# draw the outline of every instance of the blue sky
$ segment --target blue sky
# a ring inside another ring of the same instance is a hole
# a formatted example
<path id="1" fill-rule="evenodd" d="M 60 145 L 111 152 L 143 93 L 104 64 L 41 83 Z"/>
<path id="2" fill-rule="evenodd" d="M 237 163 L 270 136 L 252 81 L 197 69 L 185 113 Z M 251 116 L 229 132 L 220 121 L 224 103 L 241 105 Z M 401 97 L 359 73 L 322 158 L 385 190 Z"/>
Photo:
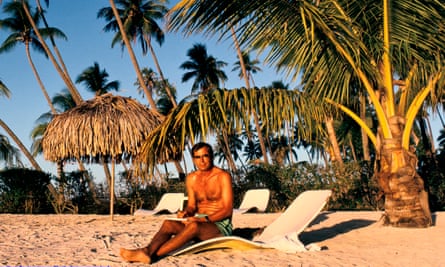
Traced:
<path id="1" fill-rule="evenodd" d="M 96 62 L 109 73 L 109 81 L 118 80 L 121 84 L 121 91 L 117 94 L 139 98 L 134 85 L 136 75 L 126 50 L 121 50 L 120 46 L 111 47 L 111 40 L 115 34 L 102 32 L 103 27 L 107 23 L 102 19 L 96 19 L 97 11 L 103 7 L 109 7 L 109 0 L 58 0 L 51 1 L 46 13 L 48 22 L 51 26 L 62 30 L 69 40 L 58 39 L 57 44 L 73 81 L 84 70 Z M 35 125 L 35 121 L 41 114 L 50 111 L 26 57 L 24 45 L 18 45 L 11 52 L 0 54 L 0 79 L 5 83 L 12 93 L 10 98 L 0 97 L 0 116 L 17 135 L 29 149 L 31 144 L 30 132 Z M 209 54 L 229 64 L 223 69 L 228 77 L 225 88 L 244 87 L 244 82 L 238 78 L 238 72 L 232 72 L 233 64 L 237 61 L 236 52 L 232 47 L 231 41 L 218 42 L 216 38 L 208 38 L 197 35 L 185 38 L 179 33 L 167 33 L 162 47 L 155 43 L 154 48 L 159 60 L 164 76 L 177 87 L 179 100 L 191 93 L 191 82 L 182 83 L 181 79 L 184 71 L 178 67 L 188 59 L 186 52 L 196 43 L 204 43 Z M 31 50 L 31 55 L 46 88 L 51 97 L 66 87 L 50 61 L 42 55 Z M 262 72 L 254 76 L 256 86 L 267 86 L 276 80 L 283 80 L 287 83 L 291 83 L 267 66 L 261 65 Z M 142 56 L 139 45 L 134 46 L 140 67 L 149 67 L 156 70 L 150 55 Z M 55 164 L 46 161 L 41 156 L 36 159 L 45 171 L 55 173 Z M 93 96 L 79 83 L 77 87 L 83 98 L 88 99 Z M 0 29 L 0 42 L 3 42 L 10 33 Z M 0 18 L 4 20 L 6 16 L 0 8 Z M 26 166 L 30 166 L 25 157 L 21 157 Z M 138 98 L 143 104 L 147 104 L 147 100 Z M 1 128 L 0 133 L 7 135 Z M 177 2 L 172 0 L 170 6 Z M 30 0 L 31 6 L 35 2 Z M 158 22 L 163 26 L 163 22 Z"/>

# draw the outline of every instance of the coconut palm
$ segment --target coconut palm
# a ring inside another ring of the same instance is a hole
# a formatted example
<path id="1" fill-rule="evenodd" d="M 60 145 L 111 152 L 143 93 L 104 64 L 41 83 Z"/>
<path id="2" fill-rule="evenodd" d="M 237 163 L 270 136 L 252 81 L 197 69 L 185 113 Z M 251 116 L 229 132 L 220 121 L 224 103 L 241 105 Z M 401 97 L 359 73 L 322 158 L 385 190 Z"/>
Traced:
<path id="1" fill-rule="evenodd" d="M 162 45 L 164 38 L 164 33 L 156 21 L 162 19 L 167 11 L 165 5 L 165 1 L 161 0 L 156 1 L 136 0 L 116 0 L 116 11 L 121 21 L 126 36 L 135 43 L 138 39 L 144 55 L 145 55 L 149 49 L 157 70 L 165 87 L 171 102 L 176 106 L 176 101 L 166 82 L 156 55 L 152 45 L 152 38 L 160 45 Z M 124 37 L 120 28 L 112 6 L 112 7 L 105 7 L 99 10 L 97 14 L 97 18 L 104 18 L 108 23 L 104 26 L 104 31 L 108 32 L 109 31 L 117 32 L 112 41 L 112 48 L 116 43 L 120 43 L 123 49 L 125 44 Z"/>
<path id="2" fill-rule="evenodd" d="M 227 1 L 222 4 L 218 1 L 190 1 L 179 2 L 176 7 L 176 21 L 190 30 L 199 30 L 205 33 L 214 33 L 229 25 L 241 25 L 237 32 L 242 45 L 256 48 L 267 53 L 266 61 L 289 73 L 294 80 L 301 75 L 305 91 L 324 100 L 348 114 L 363 128 L 376 148 L 379 165 L 377 172 L 380 187 L 385 194 L 385 223 L 394 226 L 426 227 L 432 224 L 427 195 L 422 178 L 416 172 L 416 157 L 410 150 L 410 136 L 417 111 L 428 96 L 435 103 L 442 94 L 445 74 L 443 67 L 445 43 L 445 8 L 440 1 L 394 1 L 384 0 L 378 4 L 374 1 L 284 1 L 278 0 L 256 1 Z M 353 91 L 351 85 L 359 85 L 373 107 L 378 120 L 379 131 L 375 132 L 356 114 L 345 106 Z"/>
<path id="3" fill-rule="evenodd" d="M 30 47 L 31 47 L 36 51 L 41 53 L 47 57 L 47 55 L 41 43 L 35 33 L 30 22 L 26 17 L 24 9 L 21 2 L 14 2 L 5 3 L 3 10 L 4 12 L 11 15 L 10 17 L 0 20 L 0 26 L 12 32 L 0 46 L 0 53 L 7 52 L 14 48 L 18 44 L 22 43 L 25 47 L 25 51 L 30 65 L 40 87 L 49 106 L 54 114 L 56 113 L 46 89 L 35 66 L 31 56 Z M 49 28 L 40 29 L 40 32 L 43 37 L 53 36 L 65 38 L 67 37 L 61 31 L 56 28 L 48 27 Z M 36 11 L 32 16 L 33 21 L 38 25 L 40 16 Z M 23 3 L 29 11 L 29 6 L 25 0 Z"/>
<path id="4" fill-rule="evenodd" d="M 43 153 L 42 143 L 42 139 L 49 123 L 54 117 L 54 116 L 51 112 L 47 112 L 41 115 L 40 115 L 36 122 L 37 122 L 36 126 L 32 129 L 31 133 L 31 137 L 33 141 L 31 147 L 32 155 L 36 156 Z M 68 89 L 64 89 L 61 93 L 56 94 L 52 99 L 52 103 L 59 114 L 77 106 L 71 93 Z M 90 176 L 86 173 L 85 177 L 87 181 L 93 199 L 98 205 L 100 202 L 97 198 L 96 193 L 95 186 Z M 63 167 L 63 161 L 57 161 L 57 170 L 59 179 L 61 179 L 64 174 Z M 86 168 L 80 159 L 77 159 L 80 171 L 86 172 Z M 63 183 L 59 183 L 59 193 L 63 195 L 64 190 Z"/>
<path id="5" fill-rule="evenodd" d="M 252 82 L 253 87 L 255 87 L 254 79 L 252 74 L 254 74 L 262 70 L 261 69 L 261 68 L 256 65 L 260 63 L 261 62 L 257 59 L 251 60 L 250 58 L 250 54 L 246 52 L 242 52 L 242 56 L 246 72 L 247 77 L 246 78 Z M 238 75 L 241 79 L 245 76 L 243 74 L 241 61 L 239 60 L 233 65 L 235 65 L 232 71 L 239 71 Z M 280 87 L 276 87 L 274 88 L 278 88 Z"/>
<path id="6" fill-rule="evenodd" d="M 94 62 L 94 65 L 87 68 L 76 78 L 76 83 L 80 83 L 84 84 L 87 90 L 94 93 L 96 96 L 101 95 L 107 93 L 112 90 L 119 91 L 120 82 L 116 80 L 108 82 L 108 77 L 109 75 L 104 68 L 101 71 L 99 64 L 96 62 Z"/>
<path id="7" fill-rule="evenodd" d="M 3 128 L 10 137 L 17 145 L 22 152 L 30 162 L 35 169 L 40 171 L 42 170 L 40 166 L 35 159 L 31 154 L 26 147 L 17 136 L 11 128 L 1 119 L 0 120 L 0 127 Z M 49 188 L 54 197 L 56 195 L 53 187 L 49 186 Z"/>
<path id="8" fill-rule="evenodd" d="M 0 135 L 0 161 L 4 162 L 6 167 L 23 166 L 22 162 L 20 161 L 20 157 L 19 150 L 10 144 L 10 143 L 7 137 L 1 134 Z"/>
<path id="9" fill-rule="evenodd" d="M 219 159 L 218 163 L 220 164 L 226 162 L 227 162 L 230 169 L 232 173 L 236 173 L 237 169 L 234 161 L 240 160 L 241 164 L 244 165 L 238 153 L 243 147 L 243 142 L 240 137 L 236 134 L 225 134 L 227 135 L 221 134 L 217 134 L 216 139 L 215 156 Z"/>
<path id="10" fill-rule="evenodd" d="M 150 68 L 143 68 L 142 73 L 144 82 L 149 90 L 153 92 L 157 107 L 162 115 L 167 115 L 173 107 L 174 109 L 174 103 L 171 102 L 166 89 L 165 84 L 167 84 L 173 97 L 176 99 L 176 88 L 172 85 L 166 80 L 163 82 L 161 81 L 156 72 L 155 72 Z M 139 93 L 143 93 L 142 89 L 143 90 L 138 81 L 136 81 L 135 84 L 137 87 Z"/>
<path id="11" fill-rule="evenodd" d="M 89 67 L 82 72 L 76 79 L 76 83 L 83 83 L 88 90 L 95 93 L 95 96 L 100 96 L 105 94 L 112 90 L 118 91 L 120 85 L 119 81 L 114 81 L 108 82 L 107 78 L 109 76 L 105 69 L 101 70 L 98 63 L 96 61 L 93 66 Z M 102 163 L 104 170 L 105 175 L 110 186 L 112 183 L 112 176 L 107 164 L 104 160 Z"/>
<path id="12" fill-rule="evenodd" d="M 138 159 L 141 164 L 145 164 L 145 171 L 152 171 L 157 162 L 165 160 L 168 155 L 180 155 L 188 142 L 194 143 L 197 138 L 205 139 L 210 134 L 222 133 L 226 130 L 227 136 L 247 130 L 251 141 L 253 133 L 246 129 L 253 119 L 253 110 L 257 110 L 259 118 L 265 118 L 265 124 L 270 132 L 281 132 L 284 121 L 290 124 L 307 125 L 308 127 L 301 127 L 301 138 L 309 138 L 307 130 L 315 127 L 310 120 L 306 122 L 302 112 L 309 113 L 313 118 L 320 119 L 326 116 L 320 102 L 308 95 L 300 92 L 280 89 L 250 89 L 243 88 L 231 90 L 214 89 L 205 94 L 200 94 L 181 101 L 177 108 L 173 109 L 162 124 L 148 135 L 141 149 Z"/>
<path id="13" fill-rule="evenodd" d="M 223 82 L 227 80 L 227 76 L 221 68 L 226 66 L 228 63 L 221 61 L 217 60 L 214 56 L 208 55 L 207 50 L 205 45 L 199 43 L 195 43 L 187 52 L 188 60 L 181 64 L 180 68 L 187 71 L 182 75 L 182 82 L 186 82 L 193 78 L 194 78 L 193 84 L 191 90 L 192 94 L 200 92 L 205 93 L 214 88 L 219 88 L 220 82 Z"/>
<path id="14" fill-rule="evenodd" d="M 26 5 L 25 6 L 23 2 L 23 6 L 28 19 L 32 25 L 35 32 L 37 36 L 42 44 L 42 46 L 49 57 L 59 75 L 65 83 L 73 98 L 76 104 L 80 104 L 83 100 L 80 94 L 75 87 L 68 72 L 67 68 L 58 48 L 54 38 L 51 34 L 49 37 L 53 49 L 57 57 L 57 61 L 53 55 L 51 50 L 47 46 L 45 41 L 42 37 L 39 30 L 35 24 Z M 36 0 L 37 11 L 43 22 L 46 30 L 49 26 L 45 14 L 45 12 L 40 3 L 40 0 Z M 49 0 L 45 0 L 46 6 L 50 5 L 49 4 Z"/>

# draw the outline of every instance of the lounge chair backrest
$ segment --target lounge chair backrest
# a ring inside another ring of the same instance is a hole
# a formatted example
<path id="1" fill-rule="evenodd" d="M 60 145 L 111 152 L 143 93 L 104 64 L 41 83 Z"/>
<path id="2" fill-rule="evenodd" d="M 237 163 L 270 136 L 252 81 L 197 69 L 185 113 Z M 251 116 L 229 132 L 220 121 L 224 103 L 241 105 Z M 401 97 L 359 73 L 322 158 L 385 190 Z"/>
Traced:
<path id="1" fill-rule="evenodd" d="M 247 191 L 246 192 L 241 203 L 239 207 L 239 210 L 248 210 L 254 208 L 256 208 L 257 213 L 258 212 L 263 212 L 266 210 L 269 200 L 270 194 L 270 190 L 268 189 L 251 189 Z"/>
<path id="2" fill-rule="evenodd" d="M 254 239 L 256 241 L 267 242 L 272 240 L 275 238 L 279 238 L 295 232 L 298 234 L 304 230 L 316 217 L 325 205 L 331 194 L 331 190 L 309 190 L 301 193 L 281 215 L 274 221 L 265 228 L 261 235 Z"/>
<path id="3" fill-rule="evenodd" d="M 182 193 L 164 193 L 159 202 L 155 208 L 153 209 L 156 211 L 167 210 L 171 213 L 174 213 L 180 210 L 182 210 L 184 201 L 184 194 Z"/>

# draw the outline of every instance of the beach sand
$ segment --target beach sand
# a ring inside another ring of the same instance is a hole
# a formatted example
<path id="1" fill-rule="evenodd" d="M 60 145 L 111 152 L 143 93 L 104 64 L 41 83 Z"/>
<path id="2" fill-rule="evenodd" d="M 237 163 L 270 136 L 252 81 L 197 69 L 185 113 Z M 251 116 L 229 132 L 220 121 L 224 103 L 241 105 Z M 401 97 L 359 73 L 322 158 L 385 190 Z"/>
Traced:
<path id="1" fill-rule="evenodd" d="M 395 228 L 383 226 L 380 220 L 381 212 L 370 211 L 332 212 L 321 212 L 314 221 L 299 237 L 304 244 L 314 243 L 326 250 L 289 254 L 273 249 L 256 249 L 245 251 L 222 249 L 193 254 L 164 258 L 151 266 L 237 266 L 402 266 L 445 266 L 445 212 L 433 213 L 434 226 L 423 229 Z M 148 216 L 115 215 L 112 222 L 109 215 L 22 215 L 0 214 L 0 266 L 148 266 L 144 264 L 123 262 L 119 255 L 119 247 L 134 248 L 145 246 L 166 217 L 171 215 Z M 267 213 L 263 214 L 235 214 L 233 220 L 234 228 L 247 228 L 264 227 L 275 219 L 280 213 Z"/>

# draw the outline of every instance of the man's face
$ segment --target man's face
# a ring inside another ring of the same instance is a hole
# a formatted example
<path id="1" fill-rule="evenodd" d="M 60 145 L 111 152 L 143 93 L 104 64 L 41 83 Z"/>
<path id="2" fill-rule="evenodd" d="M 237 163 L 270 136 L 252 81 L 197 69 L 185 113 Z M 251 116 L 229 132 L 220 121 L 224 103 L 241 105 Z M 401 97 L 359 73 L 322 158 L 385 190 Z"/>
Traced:
<path id="1" fill-rule="evenodd" d="M 196 150 L 193 156 L 193 162 L 198 170 L 205 171 L 205 170 L 209 170 L 213 165 L 210 153 L 209 154 L 208 149 L 207 147 L 203 147 L 202 149 Z"/>

